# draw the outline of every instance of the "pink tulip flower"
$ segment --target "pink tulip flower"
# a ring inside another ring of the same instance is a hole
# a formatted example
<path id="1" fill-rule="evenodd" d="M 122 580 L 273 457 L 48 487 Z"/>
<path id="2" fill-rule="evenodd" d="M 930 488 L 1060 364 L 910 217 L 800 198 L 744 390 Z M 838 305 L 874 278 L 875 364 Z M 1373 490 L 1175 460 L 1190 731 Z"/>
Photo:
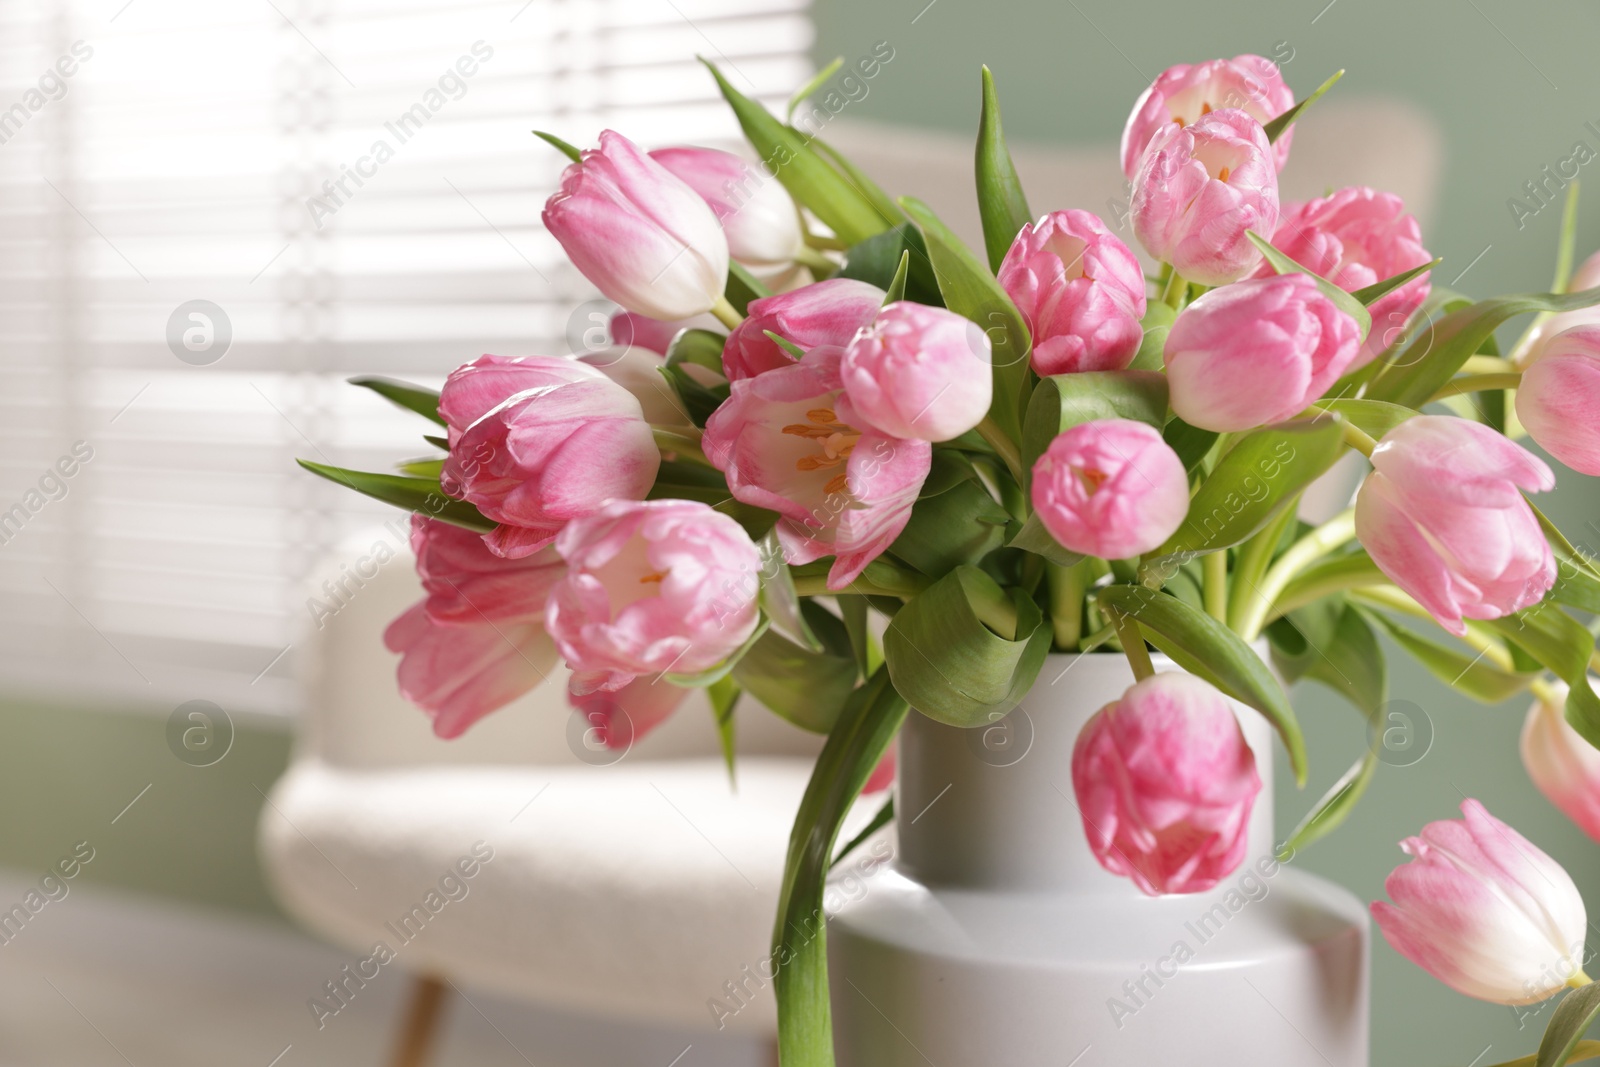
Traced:
<path id="1" fill-rule="evenodd" d="M 1294 105 L 1294 98 L 1275 63 L 1258 55 L 1245 54 L 1230 59 L 1217 59 L 1191 65 L 1182 63 L 1165 70 L 1137 101 L 1122 134 L 1121 157 L 1124 175 L 1133 181 L 1146 147 L 1161 129 L 1168 125 L 1189 126 L 1216 110 L 1240 109 L 1264 125 Z M 1280 171 L 1288 156 L 1294 129 L 1290 126 L 1274 145 L 1274 166 Z"/>
<path id="2" fill-rule="evenodd" d="M 1359 329 L 1353 318 L 1333 304 L 1306 274 L 1292 273 L 1248 280 L 1205 293 L 1179 315 L 1165 342 L 1164 353 L 1173 412 L 1192 425 L 1220 432 L 1239 431 L 1290 419 L 1316 400 L 1348 369 L 1360 349 Z"/>
<path id="3" fill-rule="evenodd" d="M 571 692 L 580 696 L 599 690 L 618 691 L 636 678 L 669 672 L 693 675 L 716 665 L 741 646 L 754 632 L 759 614 L 760 559 L 755 545 L 735 520 L 698 501 L 665 499 L 650 501 L 613 500 L 594 513 L 566 524 L 554 544 L 570 569 L 549 593 L 546 626 L 574 673 Z"/>
<path id="4" fill-rule="evenodd" d="M 1390 873 L 1384 886 L 1393 903 L 1374 901 L 1370 910 L 1386 940 L 1398 952 L 1458 992 L 1483 1000 L 1515 1006 L 1545 1000 L 1580 974 L 1586 931 L 1586 907 L 1568 872 L 1519 833 L 1487 812 L 1476 799 L 1462 802 L 1463 819 L 1430 822 L 1417 837 L 1406 838 L 1399 847 L 1413 858 Z"/>
<path id="5" fill-rule="evenodd" d="M 1542 347 L 1538 357 L 1524 372 L 1514 401 L 1517 417 L 1539 445 L 1571 469 L 1589 475 L 1600 475 L 1600 324 L 1575 326 L 1549 339 Z"/>
<path id="6" fill-rule="evenodd" d="M 1577 732 L 1564 718 L 1567 685 L 1558 682 L 1552 685 L 1556 699 L 1552 701 L 1537 700 L 1529 709 L 1521 736 L 1520 748 L 1523 764 L 1530 778 L 1549 801 L 1596 841 L 1600 841 L 1600 752 Z"/>
<path id="7" fill-rule="evenodd" d="M 1188 674 L 1166 673 L 1144 678 L 1094 715 L 1079 734 L 1072 758 L 1072 782 L 1090 848 L 1105 870 L 1131 879 L 1145 894 L 1194 893 L 1210 889 L 1239 866 L 1245 855 L 1250 812 L 1262 785 L 1254 757 L 1228 700 L 1210 685 Z"/>
<path id="8" fill-rule="evenodd" d="M 733 497 L 780 514 L 776 529 L 787 561 L 797 565 L 833 554 L 827 585 L 834 591 L 848 586 L 903 530 L 931 464 L 932 445 L 924 441 L 895 438 L 853 419 L 840 377 L 841 349 L 819 346 L 797 363 L 732 382 L 732 395 L 707 421 L 702 446 L 711 463 L 725 473 Z"/>
<path id="9" fill-rule="evenodd" d="M 440 480 L 446 494 L 469 501 L 500 526 L 485 538 L 492 551 L 511 558 L 528 555 L 548 545 L 567 521 L 592 512 L 612 498 L 642 499 L 654 483 L 661 457 L 637 399 L 603 373 L 577 361 L 551 357 L 510 358 L 486 355 L 452 373 L 442 390 L 439 408 L 449 427 L 451 449 Z"/>
<path id="10" fill-rule="evenodd" d="M 1552 338 L 1576 326 L 1600 325 L 1600 305 L 1592 305 L 1577 310 L 1553 314 L 1534 323 L 1512 357 L 1519 367 L 1524 369 L 1537 361 Z M 1573 273 L 1566 288 L 1569 293 L 1600 287 L 1600 251 L 1587 258 Z"/>
<path id="11" fill-rule="evenodd" d="M 794 260 L 803 244 L 798 208 L 782 185 L 762 168 L 728 152 L 702 147 L 675 147 L 652 150 L 648 156 L 683 181 L 709 205 L 722 225 L 732 258 L 749 267 L 762 268 L 786 265 Z"/>
<path id="12" fill-rule="evenodd" d="M 1422 415 L 1407 420 L 1384 436 L 1370 458 L 1374 469 L 1359 489 L 1355 510 L 1355 533 L 1377 566 L 1451 633 L 1466 634 L 1464 619 L 1496 619 L 1537 603 L 1551 587 L 1557 574 L 1552 552 L 1533 512 L 1519 490 L 1540 491 L 1554 487 L 1554 475 L 1543 461 L 1487 426 L 1458 417 Z"/>
<path id="13" fill-rule="evenodd" d="M 1105 559 L 1126 559 L 1157 548 L 1180 527 L 1189 509 L 1189 486 L 1184 463 L 1153 427 L 1141 422 L 1123 419 L 1103 419 L 1080 424 L 1058 435 L 1034 465 L 1031 493 L 1036 514 L 1053 537 L 1068 550 Z"/>
<path id="14" fill-rule="evenodd" d="M 1348 187 L 1324 198 L 1284 205 L 1272 244 L 1289 257 L 1350 293 L 1431 261 L 1432 257 L 1422 244 L 1419 225 L 1398 196 L 1364 187 Z M 1383 296 L 1368 308 L 1374 326 L 1349 370 L 1364 366 L 1403 335 L 1404 328 L 1430 292 L 1430 277 L 1426 273 Z M 1264 277 L 1274 272 L 1265 262 L 1255 274 Z"/>
<path id="15" fill-rule="evenodd" d="M 1171 265 L 1184 279 L 1218 287 L 1247 276 L 1262 260 L 1261 254 L 1246 234 L 1251 229 L 1262 235 L 1272 233 L 1279 216 L 1278 186 L 1272 151 L 1260 124 L 1242 110 L 1226 109 L 1210 112 L 1191 125 L 1166 124 L 1156 132 L 1142 158 L 1134 182 L 1130 210 L 1136 236 L 1152 256 Z"/>
<path id="16" fill-rule="evenodd" d="M 852 410 L 870 427 L 893 437 L 934 442 L 950 440 L 975 428 L 987 414 L 992 396 L 990 339 L 977 324 L 953 311 L 902 300 L 883 308 L 871 324 L 862 328 L 844 351 L 839 372 Z"/>
<path id="17" fill-rule="evenodd" d="M 569 702 L 577 714 L 584 719 L 595 741 L 610 750 L 627 751 L 673 714 L 689 694 L 689 690 L 672 684 L 660 676 L 639 676 L 615 691 L 597 690 L 578 692 L 578 684 L 569 684 Z"/>
<path id="18" fill-rule="evenodd" d="M 383 637 L 388 650 L 403 655 L 397 674 L 402 695 L 428 712 L 438 737 L 455 738 L 479 719 L 539 685 L 556 662 L 556 649 L 542 626 L 547 594 L 566 569 L 552 549 L 515 561 L 492 555 L 478 534 L 434 519 L 414 515 L 411 539 L 426 596 L 389 625 Z"/>
<path id="19" fill-rule="evenodd" d="M 1140 322 L 1146 312 L 1146 281 L 1136 255 L 1093 214 L 1080 209 L 1053 212 L 1023 227 L 1002 261 L 997 278 L 1028 323 L 1033 340 L 1032 367 L 1041 375 L 1126 368 L 1137 354 L 1143 334 Z"/>
<path id="20" fill-rule="evenodd" d="M 768 330 L 806 351 L 825 346 L 844 347 L 861 327 L 868 325 L 881 309 L 886 293 L 869 283 L 837 277 L 750 302 L 745 320 L 730 333 L 723 352 L 724 374 L 731 381 L 752 377 L 766 371 L 793 365 L 796 360 L 767 335 Z"/>
<path id="21" fill-rule="evenodd" d="M 565 168 L 559 189 L 547 202 L 542 215 L 546 229 L 557 239 L 576 268 L 609 299 L 635 313 L 661 320 L 685 319 L 710 310 L 724 291 L 729 261 L 728 242 L 713 210 L 692 188 L 621 135 L 607 129 L 600 136 L 600 149 L 583 151 L 582 161 Z"/>

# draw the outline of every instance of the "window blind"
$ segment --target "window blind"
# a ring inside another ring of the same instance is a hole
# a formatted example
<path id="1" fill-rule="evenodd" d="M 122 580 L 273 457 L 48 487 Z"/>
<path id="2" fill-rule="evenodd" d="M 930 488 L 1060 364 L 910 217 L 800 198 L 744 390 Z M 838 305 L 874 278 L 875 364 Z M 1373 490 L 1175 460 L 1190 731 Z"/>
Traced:
<path id="1" fill-rule="evenodd" d="M 0 682 L 8 692 L 163 707 L 202 697 L 231 710 L 283 713 L 295 708 L 294 662 L 309 619 L 306 573 L 350 533 L 398 514 L 299 471 L 295 456 L 375 470 L 424 451 L 422 422 L 343 382 L 352 373 L 384 373 L 436 384 L 451 367 L 481 354 L 570 352 L 569 321 L 595 296 L 538 221 L 565 160 L 529 133 L 544 128 L 584 145 L 609 126 L 649 143 L 731 144 L 738 131 L 695 54 L 716 60 L 739 88 L 775 106 L 810 74 L 805 0 L 510 0 L 498 3 L 386 0 L 265 0 L 235 4 L 173 0 L 0 2 L 0 442 Z"/>

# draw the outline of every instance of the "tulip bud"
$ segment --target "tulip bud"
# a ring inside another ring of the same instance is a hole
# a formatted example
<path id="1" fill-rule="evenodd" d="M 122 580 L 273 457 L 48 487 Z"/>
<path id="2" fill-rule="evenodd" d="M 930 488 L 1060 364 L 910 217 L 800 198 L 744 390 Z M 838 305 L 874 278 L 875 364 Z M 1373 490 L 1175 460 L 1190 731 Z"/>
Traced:
<path id="1" fill-rule="evenodd" d="M 1546 345 L 1557 335 L 1577 326 L 1600 325 L 1600 305 L 1592 305 L 1571 311 L 1556 313 L 1535 322 L 1511 359 L 1521 368 L 1529 367 L 1540 358 Z M 1573 273 L 1566 288 L 1567 292 L 1579 292 L 1600 286 L 1600 252 L 1596 252 L 1583 262 Z"/>
<path id="2" fill-rule="evenodd" d="M 1194 893 L 1210 889 L 1238 867 L 1244 858 L 1250 812 L 1262 785 L 1252 753 L 1228 700 L 1207 683 L 1187 674 L 1163 673 L 1139 681 L 1088 720 L 1076 742 L 1071 767 L 1075 795 L 1092 852 L 1107 871 L 1130 878 L 1145 894 Z"/>
<path id="3" fill-rule="evenodd" d="M 507 557 L 526 556 L 548 545 L 567 521 L 593 512 L 607 499 L 641 499 L 653 485 L 661 457 L 637 399 L 598 370 L 577 361 L 552 357 L 485 357 L 454 371 L 441 391 L 439 410 L 449 426 L 451 447 L 440 481 L 447 494 L 470 502 L 500 526 L 484 538 L 492 550 Z"/>
<path id="4" fill-rule="evenodd" d="M 825 346 L 842 347 L 850 343 L 858 329 L 869 324 L 878 313 L 887 294 L 869 283 L 836 277 L 750 302 L 745 320 L 731 331 L 723 351 L 723 370 L 729 381 L 752 377 L 766 371 L 793 365 L 796 359 L 768 336 L 769 331 L 805 351 Z"/>
<path id="5" fill-rule="evenodd" d="M 582 152 L 582 161 L 565 169 L 559 190 L 547 201 L 542 217 L 547 230 L 555 236 L 576 268 L 608 298 L 630 311 L 659 320 L 684 319 L 709 311 L 724 292 L 728 266 L 728 242 L 714 212 L 694 190 L 619 134 L 608 130 L 600 135 L 600 149 Z"/>
<path id="6" fill-rule="evenodd" d="M 1349 187 L 1327 197 L 1300 204 L 1284 204 L 1272 244 L 1295 261 L 1351 293 L 1431 261 L 1432 256 L 1421 244 L 1420 227 L 1398 196 L 1362 187 Z M 1363 366 L 1396 341 L 1431 289 L 1427 273 L 1382 296 L 1368 308 L 1373 327 L 1349 370 Z M 1276 272 L 1265 262 L 1256 272 L 1259 277 Z"/>
<path id="7" fill-rule="evenodd" d="M 1518 419 L 1542 448 L 1571 469 L 1589 475 L 1600 475 L 1600 324 L 1575 326 L 1549 339 L 1542 347 L 1538 357 L 1524 372 L 1516 393 L 1515 408 Z"/>
<path id="8" fill-rule="evenodd" d="M 1383 437 L 1371 457 L 1373 468 L 1356 495 L 1355 533 L 1377 566 L 1395 583 L 1427 609 L 1444 629 L 1461 636 L 1467 632 L 1463 618 L 1496 619 L 1537 603 L 1552 586 L 1557 571 L 1551 549 L 1530 506 L 1519 490 L 1538 491 L 1554 487 L 1554 475 L 1542 460 L 1487 426 L 1458 417 L 1421 415 L 1406 420 Z"/>
<path id="9" fill-rule="evenodd" d="M 893 437 L 934 442 L 950 440 L 976 427 L 988 413 L 992 392 L 989 338 L 976 323 L 949 310 L 901 300 L 884 308 L 870 325 L 862 328 L 844 351 L 839 370 L 850 409 L 867 425 Z"/>
<path id="10" fill-rule="evenodd" d="M 1140 322 L 1146 312 L 1146 281 L 1136 256 L 1089 211 L 1056 211 L 1024 226 L 1006 254 L 997 278 L 1027 322 L 1033 342 L 1031 364 L 1039 375 L 1124 369 L 1137 354 L 1143 334 Z"/>
<path id="11" fill-rule="evenodd" d="M 1152 256 L 1171 265 L 1183 278 L 1210 286 L 1221 286 L 1247 276 L 1261 261 L 1262 255 L 1246 235 L 1250 229 L 1265 236 L 1273 231 L 1279 216 L 1277 177 L 1271 147 L 1260 124 L 1242 110 L 1227 109 L 1208 113 L 1190 126 L 1169 123 L 1158 130 L 1142 157 L 1135 178 L 1130 209 L 1137 238 Z"/>
<path id="12" fill-rule="evenodd" d="M 569 522 L 554 543 L 569 569 L 549 594 L 546 626 L 574 673 L 572 693 L 580 697 L 598 690 L 617 692 L 638 677 L 669 672 L 693 675 L 716 665 L 741 646 L 754 632 L 759 616 L 760 559 L 754 543 L 735 520 L 698 501 L 665 499 L 650 501 L 613 500 L 591 515 Z"/>
<path id="13" fill-rule="evenodd" d="M 1205 293 L 1179 315 L 1167 338 L 1164 351 L 1173 411 L 1191 425 L 1219 432 L 1239 431 L 1292 418 L 1321 396 L 1345 371 L 1359 351 L 1359 328 L 1353 318 L 1333 304 L 1307 275 L 1294 273 L 1252 279 Z"/>
<path id="14" fill-rule="evenodd" d="M 759 268 L 788 265 L 800 251 L 803 243 L 798 210 L 784 187 L 761 168 L 727 152 L 701 147 L 674 147 L 650 151 L 649 156 L 687 184 L 710 206 L 723 228 L 732 258 L 744 265 Z"/>
<path id="15" fill-rule="evenodd" d="M 1537 700 L 1529 709 L 1521 736 L 1520 749 L 1523 763 L 1530 778 L 1547 799 L 1594 839 L 1600 842 L 1600 752 L 1577 732 L 1564 718 L 1567 685 L 1558 682 L 1552 685 L 1554 700 Z"/>
<path id="16" fill-rule="evenodd" d="M 1284 82 L 1278 66 L 1262 56 L 1247 54 L 1230 59 L 1217 59 L 1195 64 L 1180 64 L 1165 70 L 1139 98 L 1126 124 L 1121 143 L 1121 158 L 1125 176 L 1132 181 L 1147 145 L 1166 125 L 1188 126 L 1210 113 L 1224 109 L 1240 109 L 1264 125 L 1294 105 L 1294 95 Z M 1275 168 L 1281 170 L 1288 156 L 1294 130 L 1286 129 L 1274 145 Z"/>
<path id="17" fill-rule="evenodd" d="M 479 534 L 421 515 L 413 517 L 411 541 L 426 597 L 397 618 L 384 632 L 386 648 L 402 655 L 397 677 L 402 695 L 428 712 L 437 736 L 455 738 L 481 718 L 537 686 L 555 663 L 556 651 L 543 626 L 546 596 L 565 568 L 552 549 L 514 561 L 491 554 Z"/>
<path id="18" fill-rule="evenodd" d="M 1392 902 L 1374 901 L 1370 911 L 1387 941 L 1395 950 L 1459 993 L 1512 1006 L 1545 1000 L 1580 975 L 1586 931 L 1585 905 L 1568 872 L 1518 832 L 1489 814 L 1476 799 L 1462 802 L 1463 819 L 1430 822 L 1417 837 L 1406 838 L 1399 847 L 1413 858 L 1390 873 L 1384 886 Z"/>
<path id="19" fill-rule="evenodd" d="M 1031 495 L 1036 513 L 1049 532 L 1065 549 L 1105 559 L 1127 559 L 1156 549 L 1179 528 L 1188 511 L 1189 488 L 1185 465 L 1156 429 L 1144 423 L 1122 419 L 1104 419 L 1080 424 L 1058 435 L 1033 467 Z"/>

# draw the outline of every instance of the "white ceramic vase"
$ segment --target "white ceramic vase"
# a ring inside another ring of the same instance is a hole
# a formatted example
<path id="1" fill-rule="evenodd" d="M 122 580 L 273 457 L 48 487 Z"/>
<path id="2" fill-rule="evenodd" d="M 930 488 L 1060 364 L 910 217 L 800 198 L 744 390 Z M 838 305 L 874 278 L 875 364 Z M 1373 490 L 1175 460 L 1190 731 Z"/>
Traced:
<path id="1" fill-rule="evenodd" d="M 1365 907 L 1347 890 L 1274 859 L 1272 730 L 1259 713 L 1236 707 L 1264 783 L 1250 822 L 1248 859 L 1210 893 L 1149 897 L 1099 865 L 1087 845 L 1070 778 L 1071 751 L 1083 723 L 1134 680 L 1123 656 L 1103 653 L 1050 657 L 1023 705 L 992 727 L 961 731 L 911 712 L 902 731 L 896 794 L 898 854 L 828 925 L 835 1034 L 840 1067 L 1102 1067 L 1165 1064 L 1301 1067 L 1364 1067 L 1368 1062 L 1368 922 Z M 1157 656 L 1157 671 L 1178 669 Z"/>

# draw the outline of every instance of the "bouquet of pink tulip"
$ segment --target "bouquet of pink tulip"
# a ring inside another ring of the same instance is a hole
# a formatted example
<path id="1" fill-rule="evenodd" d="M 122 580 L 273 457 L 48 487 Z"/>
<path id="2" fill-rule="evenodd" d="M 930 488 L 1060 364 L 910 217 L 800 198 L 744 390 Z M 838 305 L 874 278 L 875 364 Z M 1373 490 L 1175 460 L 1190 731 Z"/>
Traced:
<path id="1" fill-rule="evenodd" d="M 405 463 L 399 476 L 304 466 L 415 513 L 413 539 L 427 596 L 388 629 L 404 691 L 448 738 L 539 683 L 559 654 L 571 668 L 570 699 L 606 745 L 626 748 L 672 712 L 690 687 L 708 690 L 732 765 L 733 710 L 742 693 L 827 740 L 793 830 L 774 943 L 784 1064 L 832 1063 L 823 937 L 810 935 L 844 815 L 881 766 L 908 709 L 958 727 L 986 726 L 1018 704 L 1050 652 L 1121 651 L 1139 681 L 1084 729 L 1071 772 L 1092 849 L 1104 865 L 1152 894 L 1209 890 L 1243 860 L 1245 822 L 1261 783 L 1228 697 L 1269 718 L 1302 785 L 1307 755 L 1281 680 L 1322 679 L 1376 723 L 1386 694 L 1381 634 L 1458 690 L 1489 703 L 1532 690 L 1528 766 L 1555 802 L 1600 836 L 1600 702 L 1590 682 L 1595 638 L 1571 612 L 1600 611 L 1600 575 L 1526 497 L 1555 484 L 1550 467 L 1514 441 L 1526 432 L 1569 467 L 1600 475 L 1600 325 L 1600 288 L 1571 292 L 1572 202 L 1552 293 L 1474 300 L 1429 284 L 1432 259 L 1397 196 L 1354 187 L 1299 205 L 1278 200 L 1294 120 L 1339 77 L 1297 103 L 1271 61 L 1244 56 L 1167 70 L 1137 102 L 1121 143 L 1133 231 L 1153 271 L 1097 216 L 1074 208 L 1033 216 L 1004 143 L 994 85 L 985 69 L 975 171 L 985 248 L 973 253 L 918 200 L 891 198 L 837 151 L 742 96 L 711 68 L 760 163 L 703 147 L 643 150 L 611 130 L 589 151 L 540 134 L 572 160 L 543 218 L 578 270 L 617 306 L 611 350 L 582 358 L 486 355 L 453 371 L 440 392 L 376 377 L 359 383 L 444 426 L 439 457 Z M 1394 946 L 1465 993 L 1519 1004 L 1547 996 L 1580 974 L 1583 904 L 1560 869 L 1471 801 L 1465 823 L 1435 823 L 1415 839 L 1376 916 Z M 1297 517 L 1301 494 L 1351 448 L 1371 463 L 1353 506 L 1314 526 Z M 1331 788 L 1284 847 L 1292 852 L 1337 825 L 1359 798 L 1378 764 L 1376 745 Z M 1546 1037 L 1570 1049 L 1600 1003 L 1589 985 Z M 1494 330 L 1523 313 L 1538 317 L 1512 360 L 1499 357 Z M 1150 645 L 1188 672 L 1154 674 Z M 1433 620 L 1454 642 L 1422 634 L 1414 620 Z"/>

